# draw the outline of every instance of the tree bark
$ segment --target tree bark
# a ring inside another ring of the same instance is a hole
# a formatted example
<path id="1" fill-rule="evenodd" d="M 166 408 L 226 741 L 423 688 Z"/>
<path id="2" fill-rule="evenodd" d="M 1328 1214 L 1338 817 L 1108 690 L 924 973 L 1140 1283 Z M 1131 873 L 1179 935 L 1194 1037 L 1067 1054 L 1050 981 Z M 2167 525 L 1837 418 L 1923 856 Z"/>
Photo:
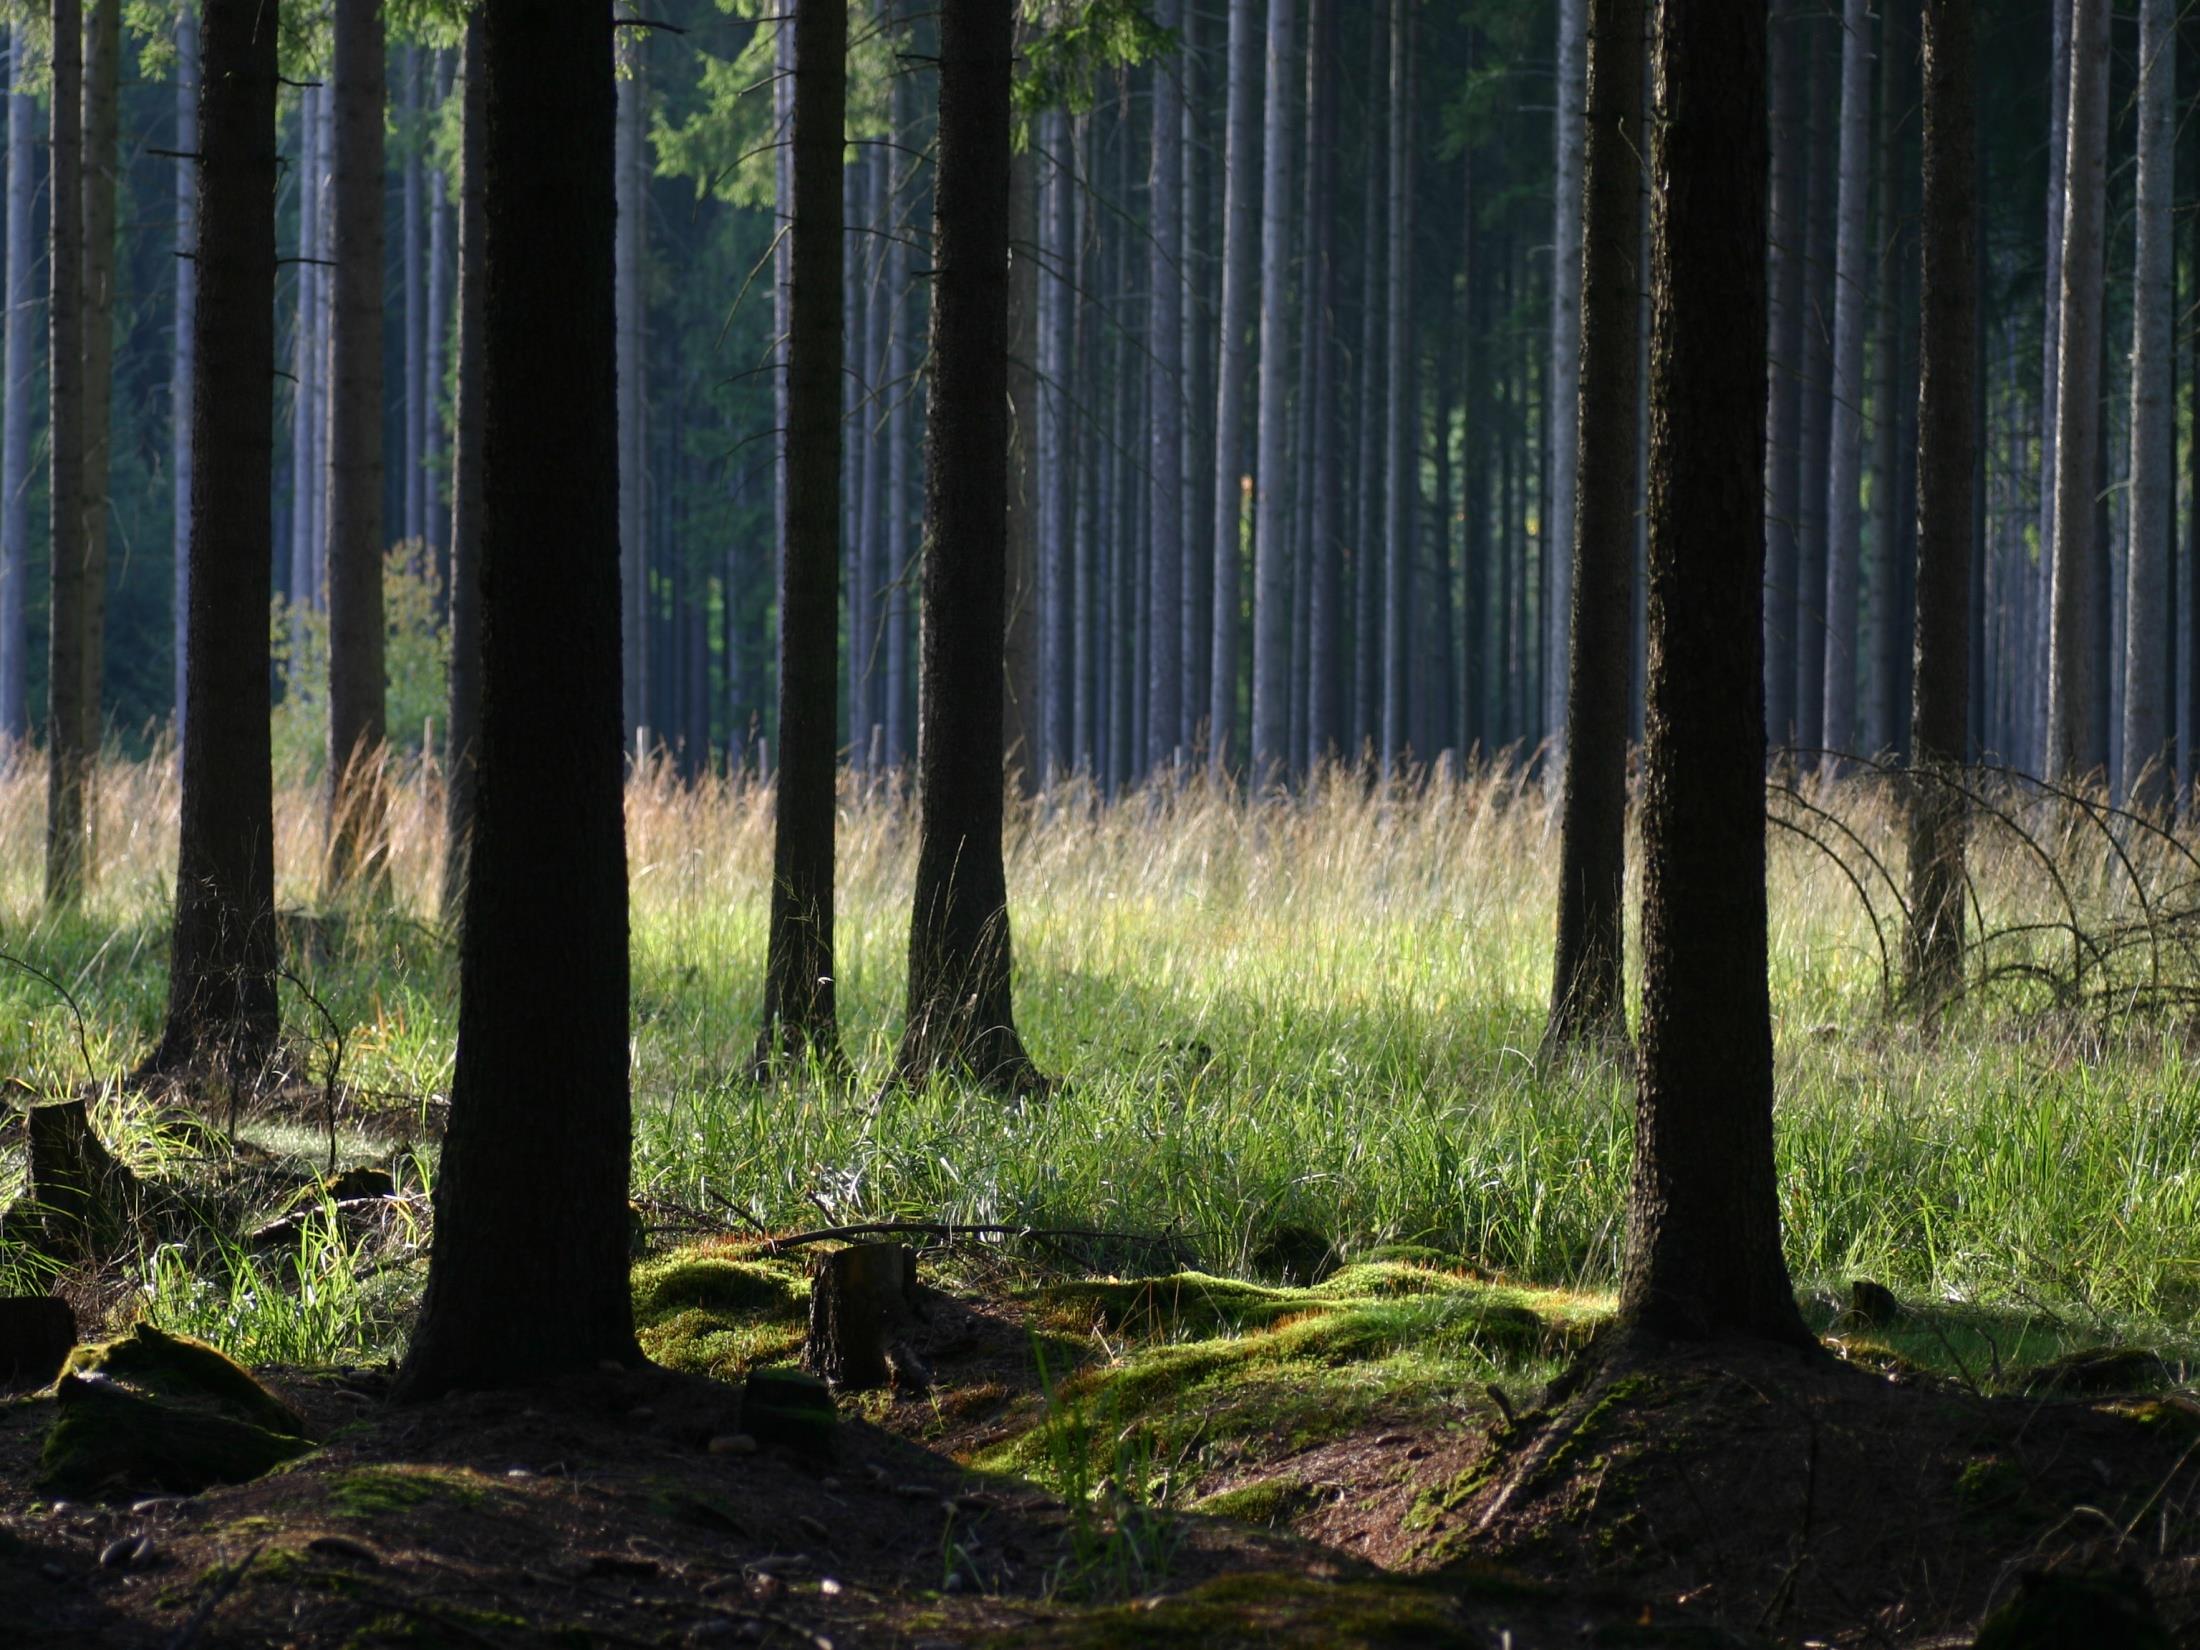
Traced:
<path id="1" fill-rule="evenodd" d="M 1650 666 L 1645 805 L 1644 990 L 1635 1145 L 1619 1318 L 1634 1330 L 1689 1337 L 1725 1332 L 1807 1343 L 1782 1254 L 1773 1146 L 1773 1079 L 1764 870 L 1762 622 L 1766 135 L 1763 8 L 1706 0 L 1662 0 L 1657 34 L 1649 501 Z"/>
<path id="2" fill-rule="evenodd" d="M 1869 599 L 1862 631 L 1868 642 L 1858 667 L 1863 749 L 1875 757 L 1894 752 L 1902 742 L 1903 676 L 1898 638 L 1903 632 L 1904 586 L 1899 555 L 1903 462 L 1900 439 L 1906 237 L 1902 196 L 1900 116 L 1908 104 L 1901 69 L 1907 56 L 1891 5 L 1882 4 L 1879 33 L 1879 91 L 1874 155 L 1876 200 L 1871 305 L 1872 496 L 1864 596 Z"/>
<path id="3" fill-rule="evenodd" d="M 1794 624 L 1796 659 L 1795 743 L 1805 753 L 1814 753 L 1825 742 L 1824 692 L 1827 645 L 1828 490 L 1833 364 L 1833 276 L 1836 238 L 1840 55 L 1835 49 L 1840 24 L 1829 17 L 1808 14 L 1811 46 L 1810 174 L 1805 263 L 1805 348 L 1800 426 L 1798 552 Z M 1805 754 L 1804 765 L 1813 765 L 1816 756 Z"/>
<path id="4" fill-rule="evenodd" d="M 1296 0 L 1270 0 L 1267 26 L 1259 310 L 1258 453 L 1255 465 L 1251 777 L 1256 788 L 1276 783 L 1289 764 L 1290 635 L 1292 580 L 1288 539 L 1290 518 L 1287 484 L 1290 461 L 1289 389 L 1293 344 L 1304 332 L 1292 309 L 1292 271 L 1296 250 L 1290 213 L 1291 145 L 1289 85 L 1295 52 Z"/>
<path id="5" fill-rule="evenodd" d="M 908 760 L 912 742 L 909 649 L 911 622 L 910 585 L 913 557 L 909 536 L 911 518 L 909 460 L 919 422 L 918 352 L 908 316 L 911 252 L 904 242 L 914 234 L 915 212 L 897 213 L 898 233 L 886 249 L 885 288 L 892 310 L 888 328 L 888 379 L 895 387 L 886 422 L 885 551 L 888 581 L 884 596 L 884 760 L 889 770 L 899 773 Z M 895 132 L 911 134 L 916 124 L 908 75 L 896 75 L 891 96 Z M 913 178 L 903 185 L 914 196 Z"/>
<path id="6" fill-rule="evenodd" d="M 1183 684 L 1181 612 L 1185 587 L 1182 507 L 1184 432 L 1182 269 L 1178 261 L 1182 231 L 1182 89 L 1180 61 L 1174 56 L 1155 60 L 1152 75 L 1147 282 L 1147 390 L 1152 412 L 1147 425 L 1148 527 L 1151 548 L 1147 616 L 1152 658 L 1147 676 L 1147 768 L 1157 771 L 1173 767 L 1185 754 L 1180 741 Z M 1161 28 L 1177 29 L 1183 16 L 1180 0 L 1157 0 L 1153 19 Z"/>
<path id="7" fill-rule="evenodd" d="M 932 394 L 926 441 L 918 858 L 909 945 L 907 1022 L 896 1064 L 901 1079 L 913 1083 L 957 1069 L 989 1087 L 1019 1092 L 1044 1085 L 1016 1033 L 1012 1013 L 1010 936 L 1002 845 L 1003 788 L 1001 719 L 1006 507 L 1006 284 L 1013 0 L 944 0 L 941 10 L 931 336 Z"/>
<path id="8" fill-rule="evenodd" d="M 614 87 L 601 0 L 486 0 L 479 14 L 483 101 L 482 579 L 483 663 L 480 787 L 460 961 L 460 1012 L 450 1120 L 435 1191 L 434 1239 L 426 1293 L 398 1381 L 401 1399 L 541 1380 L 608 1360 L 637 1363 L 629 1282 L 628 959 L 622 781 L 614 291 Z"/>
<path id="9" fill-rule="evenodd" d="M 121 0 L 95 0 L 86 21 L 82 180 L 83 190 L 84 414 L 82 688 L 83 735 L 90 773 L 94 775 L 103 732 L 104 648 L 109 556 L 110 483 L 116 256 L 115 248 Z M 89 780 L 86 789 L 86 853 L 94 851 L 97 811 Z"/>
<path id="10" fill-rule="evenodd" d="M 420 146 L 423 140 L 422 48 L 410 43 L 402 49 L 400 98 L 394 112 L 404 152 L 400 172 L 400 281 L 403 332 L 402 475 L 403 538 L 423 546 L 426 536 L 427 501 L 424 486 L 424 463 L 427 447 L 426 315 L 424 310 L 423 211 L 425 196 Z"/>
<path id="11" fill-rule="evenodd" d="M 1578 450 L 1582 483 L 1577 497 L 1568 682 L 1568 758 L 1563 773 L 1558 917 L 1548 1043 L 1624 1038 L 1624 870 L 1638 409 L 1643 47 L 1643 0 L 1591 0 Z"/>
<path id="12" fill-rule="evenodd" d="M 457 261 L 458 267 L 456 373 L 452 441 L 449 709 L 447 719 L 446 829 L 441 908 L 447 921 L 462 921 L 467 867 L 476 813 L 481 695 L 482 371 L 484 317 L 484 88 L 479 11 L 468 14 L 458 74 L 463 102 L 458 201 Z"/>
<path id="13" fill-rule="evenodd" d="M 1384 394 L 1384 300 L 1386 123 L 1382 114 L 1387 78 L 1387 19 L 1382 6 L 1367 7 L 1368 37 L 1363 150 L 1358 369 L 1354 403 L 1356 430 L 1354 526 L 1352 553 L 1353 637 L 1350 756 L 1360 762 L 1372 756 L 1380 736 L 1382 687 L 1380 602 L 1381 536 L 1384 518 L 1384 424 L 1378 410 Z"/>
<path id="14" fill-rule="evenodd" d="M 795 14 L 790 323 L 788 338 L 788 481 L 781 537 L 778 725 L 780 744 L 763 1016 L 754 1062 L 760 1076 L 784 1061 L 810 1059 L 827 1068 L 839 1066 L 834 953 L 834 894 L 842 433 L 840 415 L 843 356 L 842 287 L 845 227 L 841 219 L 847 40 L 847 0 L 799 0 Z"/>
<path id="15" fill-rule="evenodd" d="M 327 158 L 324 152 L 322 111 L 330 97 L 327 86 L 310 86 L 300 89 L 299 114 L 301 162 L 298 207 L 299 237 L 292 352 L 292 404 L 290 442 L 291 515 L 286 586 L 291 610 L 288 636 L 290 671 L 301 669 L 304 646 L 304 617 L 320 600 L 324 542 L 320 524 L 326 498 L 321 463 L 326 432 L 324 374 L 328 359 L 326 316 L 327 273 L 320 263 L 325 254 L 323 227 Z"/>
<path id="16" fill-rule="evenodd" d="M 2168 0 L 2143 0 L 2141 15 L 2138 153 L 2130 429 L 2130 491 L 2123 746 L 2127 794 L 2134 805 L 2151 812 L 2170 800 L 2174 774 L 2170 743 L 2174 726 L 2169 561 L 2174 540 L 2176 428 L 2172 391 L 2174 267 L 2175 14 Z"/>
<path id="17" fill-rule="evenodd" d="M 1229 0 L 1222 297 L 1218 357 L 1213 548 L 1214 558 L 1208 762 L 1218 778 L 1231 772 L 1236 729 L 1243 514 L 1242 482 L 1246 472 L 1245 399 L 1249 368 L 1249 335 L 1255 322 L 1255 184 L 1261 36 L 1254 0 Z"/>
<path id="18" fill-rule="evenodd" d="M 189 581 L 177 882 L 166 1025 L 147 1069 L 170 1076 L 201 1074 L 250 1085 L 275 1053 L 278 1041 L 268 612 L 275 555 L 270 504 L 274 465 L 273 409 L 278 15 L 260 0 L 208 0 L 203 9 L 203 80 L 196 122 L 196 296 L 190 352 L 197 365 L 190 408 Z"/>
<path id="19" fill-rule="evenodd" d="M 1011 157 L 1009 392 L 1011 399 L 1011 457 L 1008 530 L 1007 613 L 1004 642 L 1004 758 L 1021 794 L 1035 795 L 1040 779 L 1038 689 L 1040 659 L 1038 522 L 1036 453 L 1039 418 L 1036 369 L 1038 269 L 1036 259 L 1038 199 L 1036 161 L 1028 146 Z"/>
<path id="20" fill-rule="evenodd" d="M 2108 0 L 2074 0 L 2069 73 L 2068 138 L 2064 201 L 2057 382 L 2055 516 L 2049 661 L 2048 776 L 2060 781 L 2105 778 L 2108 754 L 2098 726 L 2105 683 L 2098 675 L 2099 564 L 2107 552 L 2097 533 L 2099 390 L 2102 343 L 2102 232 L 2108 100 Z"/>
<path id="21" fill-rule="evenodd" d="M 1959 981 L 1964 939 L 1966 806 L 1959 785 L 1965 753 L 1970 675 L 1969 598 L 1978 414 L 1975 380 L 1980 269 L 1977 248 L 1975 37 L 1971 0 L 1924 0 L 1922 279 L 1917 514 L 1917 602 L 1912 740 L 1916 780 L 1909 817 L 1910 919 L 1906 950 L 1911 989 L 1927 1005 L 1936 1003 Z"/>
<path id="22" fill-rule="evenodd" d="M 1587 0 L 1558 0 L 1556 48 L 1554 202 L 1549 369 L 1546 384 L 1549 472 L 1543 535 L 1554 547 L 1545 617 L 1549 661 L 1544 719 L 1552 735 L 1551 760 L 1562 765 L 1566 758 L 1570 691 L 1568 664 L 1577 504 L 1583 271 L 1584 162 L 1583 91 L 1586 59 L 1585 22 Z"/>
<path id="23" fill-rule="evenodd" d="M 1076 185 L 1070 170 L 1068 118 L 1058 109 L 1043 116 L 1039 127 L 1046 166 L 1041 212 L 1041 399 L 1045 414 L 1040 460 L 1042 567 L 1045 678 L 1043 692 L 1047 778 L 1058 778 L 1073 772 L 1079 763 L 1076 728 L 1075 530 L 1077 497 L 1073 401 L 1076 249 L 1072 233 L 1072 200 Z"/>
<path id="24" fill-rule="evenodd" d="M 1868 249 L 1866 231 L 1870 185 L 1871 27 L 1869 0 L 1844 0 L 1833 345 L 1826 520 L 1825 638 L 1822 745 L 1836 751 L 1853 751 L 1857 742 L 1857 636 L 1861 551 L 1861 490 L 1863 379 Z"/>
<path id="25" fill-rule="evenodd" d="M 335 109 L 330 409 L 327 466 L 329 656 L 326 891 L 337 897 L 356 889 L 375 896 L 387 886 L 387 828 L 384 772 L 386 723 L 382 559 L 384 547 L 383 342 L 384 27 L 378 0 L 336 0 L 332 75 Z"/>
<path id="26" fill-rule="evenodd" d="M 1807 220 L 1806 43 L 1794 0 L 1778 0 L 1769 18 L 1770 92 L 1770 190 L 1768 295 L 1767 534 L 1765 673 L 1768 736 L 1777 747 L 1790 744 L 1796 736 L 1796 609 L 1798 553 Z"/>
<path id="27" fill-rule="evenodd" d="M 1381 761 L 1385 771 L 1394 771 L 1409 755 L 1407 717 L 1409 575 L 1413 518 L 1418 499 L 1418 456 L 1413 420 L 1415 371 L 1411 273 L 1414 121 L 1412 0 L 1390 0 L 1390 68 L 1388 114 L 1388 192 L 1385 318 L 1385 419 Z"/>
<path id="28" fill-rule="evenodd" d="M 617 120 L 614 153 L 617 218 L 615 256 L 622 614 L 622 691 L 627 749 L 638 757 L 648 744 L 648 597 L 645 535 L 646 505 L 644 426 L 645 375 L 643 286 L 644 210 L 642 53 L 648 31 L 639 27 L 615 30 Z"/>
<path id="29" fill-rule="evenodd" d="M 49 105 L 49 444 L 50 582 L 48 674 L 48 802 L 45 888 L 49 904 L 73 904 L 80 898 L 90 866 L 92 720 L 84 703 L 87 594 L 84 464 L 82 205 L 82 15 L 79 0 L 55 0 L 52 9 L 52 83 Z"/>
<path id="30" fill-rule="evenodd" d="M 174 340 L 171 367 L 171 437 L 174 671 L 172 735 L 180 758 L 187 732 L 191 532 L 193 461 L 192 436 L 195 372 L 194 335 L 198 285 L 198 180 L 188 162 L 178 161 L 174 189 L 177 216 L 174 303 Z M 182 157 L 199 153 L 198 106 L 201 84 L 199 19 L 188 5 L 180 10 L 176 23 L 176 150 Z M 0 711 L 0 730 L 10 726 Z M 12 488 L 0 481 L 12 500 Z"/>
<path id="31" fill-rule="evenodd" d="M 1336 398 L 1338 321 L 1334 223 L 1336 208 L 1339 31 L 1336 0 L 1309 0 L 1307 23 L 1308 227 L 1308 321 L 1303 346 L 1312 357 L 1305 427 L 1310 485 L 1307 503 L 1310 574 L 1306 742 L 1300 757 L 1309 773 L 1339 754 L 1341 734 L 1342 634 L 1342 498 Z"/>
<path id="32" fill-rule="evenodd" d="M 34 420 L 31 395 L 38 365 L 34 328 L 37 316 L 34 196 L 37 188 L 36 99 L 19 88 L 8 95 L 6 262 L 7 303 L 4 329 L 5 434 L 0 443 L 0 737 L 19 742 L 30 732 L 27 687 L 31 442 Z M 18 22 L 12 28 L 11 84 L 21 88 L 28 70 L 28 24 Z"/>
<path id="33" fill-rule="evenodd" d="M 428 210 L 427 218 L 424 368 L 425 400 L 424 448 L 422 458 L 425 520 L 423 526 L 431 564 L 443 592 L 447 622 L 449 589 L 447 501 L 438 496 L 437 479 L 449 458 L 451 432 L 444 416 L 445 363 L 450 327 L 449 313 L 451 182 L 446 168 L 432 166 L 427 173 Z M 434 53 L 431 118 L 439 120 L 453 89 L 452 57 L 447 49 Z"/>

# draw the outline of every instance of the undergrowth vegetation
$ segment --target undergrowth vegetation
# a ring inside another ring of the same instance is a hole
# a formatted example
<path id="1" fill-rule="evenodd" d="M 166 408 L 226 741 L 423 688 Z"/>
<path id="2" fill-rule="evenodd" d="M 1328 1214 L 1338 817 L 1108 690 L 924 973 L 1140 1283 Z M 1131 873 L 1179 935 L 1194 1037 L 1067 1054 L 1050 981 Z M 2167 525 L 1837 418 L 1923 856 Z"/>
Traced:
<path id="1" fill-rule="evenodd" d="M 906 800 L 850 780 L 840 815 L 839 1000 L 854 1085 L 756 1088 L 743 1078 L 755 1030 L 770 844 L 770 790 L 748 781 L 692 785 L 653 768 L 628 792 L 634 959 L 635 1197 L 660 1230 L 780 1228 L 893 1217 L 1048 1226 L 1124 1234 L 1051 1241 L 1041 1253 L 1065 1272 L 1275 1278 L 1309 1243 L 1354 1263 L 1387 1246 L 1417 1245 L 1527 1286 L 1595 1294 L 1619 1259 L 1632 1084 L 1621 1065 L 1601 1059 L 1542 1061 L 1556 822 L 1539 787 L 1501 776 L 1371 791 L 1335 773 L 1306 797 L 1252 803 L 1195 784 L 1107 805 L 1072 787 L 1015 810 L 1009 836 L 1018 1005 L 1025 1040 L 1065 1084 L 1044 1103 L 1015 1105 L 944 1083 L 874 1103 L 897 1032 L 914 841 Z M 2199 984 L 2178 912 L 2192 902 L 2181 846 L 2112 823 L 2089 835 L 2012 809 L 2029 832 L 1982 830 L 1973 874 L 1998 973 L 1926 1029 L 1888 991 L 1881 934 L 1903 874 L 1895 799 L 1872 783 L 1804 786 L 1769 839 L 1781 1189 L 1798 1283 L 1827 1295 L 1867 1275 L 1913 1300 L 2012 1315 L 2076 1338 L 2186 1345 L 2200 1294 L 2200 1073 L 2177 989 Z M 432 1141 L 452 1058 L 455 962 L 434 894 L 440 850 L 440 784 L 415 768 L 395 784 L 391 904 L 377 909 L 327 909 L 316 884 L 317 802 L 303 781 L 278 797 L 279 902 L 290 978 L 283 987 L 297 1103 L 238 1121 L 249 1151 L 320 1165 L 323 1085 L 341 1031 L 337 1129 L 343 1163 L 413 1159 L 419 1186 L 433 1174 Z M 175 811 L 172 763 L 109 764 L 99 787 L 99 877 L 80 913 L 48 916 L 39 899 L 42 767 L 22 761 L 0 778 L 0 950 L 67 985 L 84 1013 L 84 1045 L 69 1007 L 46 982 L 0 965 L 0 1067 L 18 1100 L 79 1089 L 89 1076 L 111 1092 L 96 1112 L 106 1136 L 141 1165 L 169 1151 L 158 1117 L 114 1086 L 156 1034 L 163 993 Z M 310 1360 L 388 1352 L 421 1269 L 403 1253 L 418 1231 L 375 1237 L 305 1222 L 278 1253 L 239 1246 L 236 1227 L 151 1247 L 106 1281 L 117 1304 L 258 1358 Z M 2153 991 L 2098 968 L 2073 992 L 2056 979 L 2053 958 L 2122 955 Z M 20 1132 L 0 1130 L 0 1200 L 19 1185 Z M 2125 937 L 2084 953 L 2067 928 Z"/>

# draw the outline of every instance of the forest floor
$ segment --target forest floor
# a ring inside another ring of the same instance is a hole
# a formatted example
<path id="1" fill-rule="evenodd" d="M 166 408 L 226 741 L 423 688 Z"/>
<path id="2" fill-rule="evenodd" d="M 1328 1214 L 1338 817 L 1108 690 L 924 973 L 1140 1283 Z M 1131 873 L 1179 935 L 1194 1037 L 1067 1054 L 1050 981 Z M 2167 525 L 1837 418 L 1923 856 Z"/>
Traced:
<path id="1" fill-rule="evenodd" d="M 1769 841 L 1780 1202 L 1789 1262 L 1824 1357 L 1715 1346 L 1657 1363 L 1602 1346 L 1597 1380 L 1546 1396 L 1595 1344 L 1619 1258 L 1633 1103 L 1624 1062 L 1536 1057 L 1548 980 L 1553 812 L 1538 788 L 1499 776 L 1253 802 L 1195 787 L 1021 807 L 1008 833 L 1020 1027 L 1060 1088 L 1022 1108 L 945 1083 L 872 1104 L 897 1034 L 912 840 L 904 797 L 852 782 L 842 799 L 837 981 L 854 1086 L 747 1084 L 770 840 L 769 789 L 643 773 L 632 787 L 636 1320 L 659 1373 L 591 1374 L 552 1390 L 394 1409 L 381 1400 L 418 1300 L 455 1023 L 456 953 L 435 909 L 441 800 L 430 774 L 396 786 L 390 903 L 349 912 L 317 905 L 317 791 L 298 779 L 277 809 L 292 1084 L 263 1106 L 200 1095 L 180 1114 L 120 1083 L 159 1031 L 173 866 L 173 767 L 160 759 L 103 772 L 100 882 L 81 912 L 50 913 L 38 892 L 39 773 L 0 767 L 0 1081 L 15 1106 L 88 1090 L 101 1138 L 166 1199 L 101 1265 L 54 1277 L 0 1217 L 0 1294 L 62 1290 L 88 1336 L 147 1324 L 219 1345 L 295 1405 L 314 1448 L 257 1481 L 191 1493 L 40 1487 L 54 1398 L 0 1399 L 0 1645 L 231 1646 L 1142 1645 L 1967 1645 L 2005 1604 L 2080 1622 L 1991 1646 L 2200 1643 L 2200 865 L 2190 844 L 2005 811 L 1975 842 L 1971 991 L 1931 1027 L 1898 1002 L 1890 975 L 1902 881 L 1900 813 L 1870 788 L 1798 792 Z M 804 1333 L 810 1248 L 773 1254 L 759 1237 L 818 1222 L 901 1220 L 1083 1233 L 924 1248 L 926 1392 L 843 1397 L 829 1458 L 740 1444 L 748 1373 L 792 1362 Z M 21 1112 L 0 1110 L 0 1211 L 24 1192 Z"/>

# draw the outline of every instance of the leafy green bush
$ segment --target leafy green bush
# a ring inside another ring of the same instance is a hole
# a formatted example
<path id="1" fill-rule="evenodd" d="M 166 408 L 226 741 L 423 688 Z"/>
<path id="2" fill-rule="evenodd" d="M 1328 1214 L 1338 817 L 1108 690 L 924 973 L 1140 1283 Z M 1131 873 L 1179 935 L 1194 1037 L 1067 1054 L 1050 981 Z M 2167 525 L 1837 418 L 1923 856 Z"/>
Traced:
<path id="1" fill-rule="evenodd" d="M 404 541 L 390 547 L 384 558 L 385 682 L 388 741 L 394 754 L 418 753 L 441 721 L 447 704 L 449 649 L 442 590 L 430 552 L 420 541 Z M 329 633 L 326 609 L 294 605 L 278 595 L 272 605 L 272 651 L 281 694 L 272 714 L 273 759 L 278 782 L 298 783 L 323 773 L 326 764 Z"/>

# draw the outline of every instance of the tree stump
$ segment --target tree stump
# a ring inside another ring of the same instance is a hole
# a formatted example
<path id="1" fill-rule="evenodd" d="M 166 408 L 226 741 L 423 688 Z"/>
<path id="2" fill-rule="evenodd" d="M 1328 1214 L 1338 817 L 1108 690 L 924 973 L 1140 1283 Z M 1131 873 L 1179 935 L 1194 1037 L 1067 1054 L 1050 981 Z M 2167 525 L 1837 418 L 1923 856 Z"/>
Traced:
<path id="1" fill-rule="evenodd" d="M 43 1386 L 55 1379 L 76 1342 L 77 1327 L 74 1312 L 67 1302 L 50 1296 L 0 1296 L 0 1388 Z"/>
<path id="2" fill-rule="evenodd" d="M 864 1390 L 894 1385 L 929 1385 L 929 1373 L 906 1345 L 915 1318 L 916 1264 L 914 1253 L 905 1245 L 884 1242 L 851 1245 L 813 1260 L 809 1327 L 803 1353 L 804 1365 L 837 1389 Z"/>
<path id="3" fill-rule="evenodd" d="M 90 1125 L 86 1100 L 79 1098 L 33 1106 L 28 1112 L 29 1177 L 28 1200 L 42 1228 L 44 1250 L 57 1258 L 89 1258 L 115 1245 L 138 1202 L 137 1177 L 111 1155 Z"/>

